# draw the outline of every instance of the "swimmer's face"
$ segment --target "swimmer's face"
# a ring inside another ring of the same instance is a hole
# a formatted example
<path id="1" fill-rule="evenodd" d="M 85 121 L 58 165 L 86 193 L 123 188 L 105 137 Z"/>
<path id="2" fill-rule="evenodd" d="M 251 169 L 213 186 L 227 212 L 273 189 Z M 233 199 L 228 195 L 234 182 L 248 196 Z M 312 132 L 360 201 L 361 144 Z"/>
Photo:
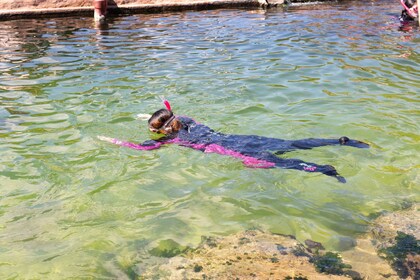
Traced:
<path id="1" fill-rule="evenodd" d="M 156 128 L 152 126 L 149 126 L 149 131 L 153 132 L 154 133 L 160 134 L 164 134 L 166 135 L 172 133 L 173 131 L 172 127 L 160 128 Z"/>
<path id="2" fill-rule="evenodd" d="M 161 134 L 161 133 L 160 129 L 155 128 L 151 126 L 149 126 L 149 131 L 152 131 L 150 132 Z"/>
<path id="3" fill-rule="evenodd" d="M 154 133 L 165 134 L 165 135 L 170 134 L 174 132 L 174 124 L 177 123 L 176 119 L 172 112 L 168 110 L 164 109 L 161 109 L 154 113 L 148 122 L 149 126 L 149 130 Z"/>

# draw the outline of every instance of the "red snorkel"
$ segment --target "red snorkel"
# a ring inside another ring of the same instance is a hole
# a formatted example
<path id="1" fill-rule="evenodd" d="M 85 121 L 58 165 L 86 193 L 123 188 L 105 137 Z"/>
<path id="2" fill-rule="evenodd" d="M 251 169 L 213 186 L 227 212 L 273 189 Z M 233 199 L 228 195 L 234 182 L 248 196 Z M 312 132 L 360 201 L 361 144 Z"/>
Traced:
<path id="1" fill-rule="evenodd" d="M 408 8 L 405 3 L 404 0 L 400 0 L 401 5 L 402 5 L 410 17 L 415 18 L 419 17 L 418 16 L 418 8 L 416 4 L 414 4 L 412 8 Z"/>
<path id="2" fill-rule="evenodd" d="M 161 97 L 161 99 L 167 110 L 168 110 L 172 112 L 171 106 L 168 100 L 167 100 L 163 97 Z"/>

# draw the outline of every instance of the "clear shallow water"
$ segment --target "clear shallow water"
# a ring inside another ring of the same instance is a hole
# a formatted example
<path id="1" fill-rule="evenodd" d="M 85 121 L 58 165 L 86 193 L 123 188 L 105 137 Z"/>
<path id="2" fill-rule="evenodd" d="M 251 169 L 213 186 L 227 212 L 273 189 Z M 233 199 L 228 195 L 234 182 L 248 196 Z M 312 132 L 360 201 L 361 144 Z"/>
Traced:
<path id="1" fill-rule="evenodd" d="M 396 18 L 401 8 L 393 1 L 381 1 L 376 7 L 356 4 L 320 7 L 316 10 L 301 9 L 257 11 L 253 10 L 223 10 L 152 15 L 136 15 L 113 19 L 106 30 L 95 29 L 91 18 L 73 18 L 5 21 L 0 30 L 0 152 L 0 273 L 3 278 L 116 277 L 141 275 L 142 269 L 158 261 L 147 253 L 161 241 L 170 239 L 187 246 L 196 246 L 203 235 L 224 235 L 254 227 L 322 242 L 329 250 L 343 250 L 351 246 L 355 237 L 365 231 L 373 217 L 384 211 L 392 211 L 419 200 L 419 80 L 418 27 L 400 29 Z M 99 142 L 95 136 L 104 135 L 139 142 L 150 138 L 144 122 L 134 119 L 137 113 L 151 113 L 160 108 L 159 95 L 167 96 L 177 113 L 194 117 L 198 121 L 224 133 L 255 134 L 289 139 L 347 136 L 371 143 L 372 149 L 362 150 L 345 147 L 326 147 L 284 155 L 323 164 L 333 164 L 348 182 L 344 185 L 327 176 L 283 169 L 262 170 L 245 168 L 238 160 L 213 154 L 206 154 L 176 146 L 168 146 L 155 151 L 143 152 L 121 148 Z"/>

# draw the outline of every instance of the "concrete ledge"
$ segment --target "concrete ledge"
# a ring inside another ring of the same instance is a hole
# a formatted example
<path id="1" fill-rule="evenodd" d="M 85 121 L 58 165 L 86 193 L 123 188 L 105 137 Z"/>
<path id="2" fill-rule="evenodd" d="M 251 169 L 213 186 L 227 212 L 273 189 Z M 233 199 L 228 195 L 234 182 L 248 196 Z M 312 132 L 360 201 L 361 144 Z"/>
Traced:
<path id="1" fill-rule="evenodd" d="M 189 3 L 176 3 L 154 4 L 137 4 L 113 6 L 108 6 L 108 11 L 109 15 L 129 14 L 140 13 L 158 13 L 172 11 L 195 10 L 201 10 L 225 8 L 250 7 L 256 8 L 265 6 L 261 0 L 231 0 L 229 1 L 196 1 Z M 93 7 L 69 7 L 65 8 L 22 9 L 10 10 L 0 10 L 0 20 L 6 20 L 24 18 L 57 17 L 72 16 L 89 16 L 93 17 L 94 10 Z M 281 0 L 273 1 L 277 3 L 280 1 L 284 2 Z"/>
<path id="2" fill-rule="evenodd" d="M 60 8 L 38 9 L 30 9 L 8 10 L 0 10 L 0 20 L 6 20 L 24 18 L 32 18 L 49 17 L 53 17 L 55 16 L 60 17 L 64 16 L 85 15 L 89 15 L 93 16 L 93 8 L 83 7 L 77 8 Z"/>
<path id="3" fill-rule="evenodd" d="M 118 0 L 108 0 L 108 15 L 112 16 L 125 14 L 148 13 L 156 13 L 191 10 L 205 10 L 227 8 L 260 8 L 280 6 L 286 3 L 293 5 L 312 4 L 325 4 L 335 0 Z M 48 18 L 53 17 L 82 16 L 93 17 L 94 13 L 93 0 L 72 0 L 70 7 L 51 8 L 57 5 L 47 0 L 33 0 L 34 3 L 43 2 L 41 6 L 31 5 L 21 5 L 14 9 L 4 9 L 9 0 L 0 0 L 0 7 L 4 7 L 0 11 L 0 21 L 25 18 Z M 116 2 L 128 3 L 130 4 L 119 4 Z M 78 3 L 78 7 L 72 6 Z M 339 0 L 344 2 L 350 0 Z M 60 3 L 63 7 L 66 4 Z M 28 3 L 32 0 L 27 0 Z"/>

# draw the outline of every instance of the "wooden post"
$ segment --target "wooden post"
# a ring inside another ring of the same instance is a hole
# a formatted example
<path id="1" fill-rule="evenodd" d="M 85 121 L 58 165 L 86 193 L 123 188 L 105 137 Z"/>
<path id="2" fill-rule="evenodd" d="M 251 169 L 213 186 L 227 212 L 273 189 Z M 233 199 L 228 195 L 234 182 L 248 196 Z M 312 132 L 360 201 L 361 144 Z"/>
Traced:
<path id="1" fill-rule="evenodd" d="M 419 12 L 418 13 L 417 19 L 418 17 L 419 27 L 420 25 L 420 11 L 419 11 L 420 7 L 420 0 L 417 0 L 417 8 Z"/>
<path id="2" fill-rule="evenodd" d="M 106 14 L 107 10 L 107 0 L 93 0 L 94 12 L 94 17 L 95 21 L 104 21 L 105 19 Z"/>

